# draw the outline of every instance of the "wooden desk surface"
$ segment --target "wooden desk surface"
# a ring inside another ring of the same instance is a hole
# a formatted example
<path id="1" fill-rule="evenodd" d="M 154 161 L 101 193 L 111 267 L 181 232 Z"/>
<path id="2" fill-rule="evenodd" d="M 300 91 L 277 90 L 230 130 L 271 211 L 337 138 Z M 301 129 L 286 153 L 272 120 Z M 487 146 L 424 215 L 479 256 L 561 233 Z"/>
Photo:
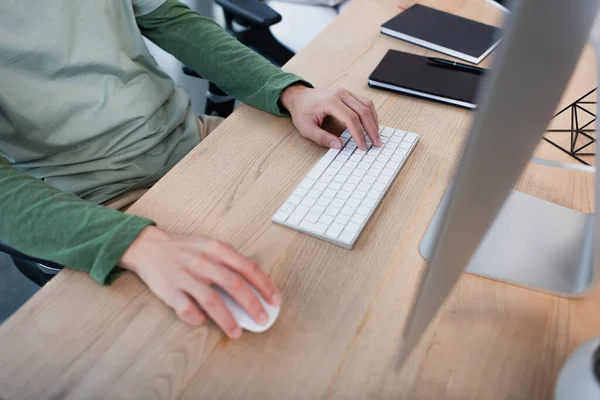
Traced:
<path id="1" fill-rule="evenodd" d="M 230 342 L 212 325 L 193 329 L 179 322 L 133 275 L 126 275 L 108 288 L 100 287 L 84 274 L 64 270 L 0 328 L 0 399 L 68 398 L 299 399 L 325 398 L 464 399 L 549 399 L 562 360 L 580 343 L 600 333 L 600 289 L 582 300 L 568 300 L 465 274 L 401 373 L 392 370 L 401 331 L 425 263 L 417 252 L 419 243 L 450 178 L 472 115 L 469 111 L 367 88 L 366 78 L 389 47 L 426 55 L 426 50 L 380 34 L 379 25 L 398 12 L 398 0 L 355 0 L 354 4 L 311 44 L 285 67 L 302 75 L 318 86 L 342 86 L 374 99 L 383 124 L 418 132 L 422 140 L 352 252 L 272 224 L 269 218 L 325 150 L 299 137 L 288 119 L 277 118 L 243 106 L 142 198 L 131 211 L 154 219 L 163 227 L 174 232 L 209 235 L 229 241 L 262 264 L 282 291 L 284 300 L 279 320 L 270 331 L 258 335 L 246 333 L 240 341 Z M 517 187 L 521 190 L 578 210 L 592 210 L 592 178 L 584 174 L 531 165 Z M 486 22 L 497 23 L 501 13 L 480 0 L 428 0 L 423 3 Z M 587 49 L 564 101 L 573 100 L 595 85 L 593 74 L 594 55 Z M 540 144 L 539 155 L 560 160 L 570 159 L 548 145 Z"/>

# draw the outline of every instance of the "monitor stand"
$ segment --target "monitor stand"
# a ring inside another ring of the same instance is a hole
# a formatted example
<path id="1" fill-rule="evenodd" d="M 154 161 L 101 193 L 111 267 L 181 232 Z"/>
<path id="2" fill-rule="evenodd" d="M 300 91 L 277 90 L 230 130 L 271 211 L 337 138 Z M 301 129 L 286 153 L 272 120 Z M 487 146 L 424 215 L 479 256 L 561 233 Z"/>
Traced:
<path id="1" fill-rule="evenodd" d="M 597 278 L 593 272 L 592 230 L 593 226 L 593 214 L 587 214 L 572 210 L 514 190 L 506 201 L 502 209 L 468 264 L 466 271 L 473 274 L 563 296 L 574 297 L 582 296 L 592 289 Z M 420 245 L 420 253 L 426 260 L 430 260 L 446 209 L 450 201 L 451 183 L 444 196 Z"/>

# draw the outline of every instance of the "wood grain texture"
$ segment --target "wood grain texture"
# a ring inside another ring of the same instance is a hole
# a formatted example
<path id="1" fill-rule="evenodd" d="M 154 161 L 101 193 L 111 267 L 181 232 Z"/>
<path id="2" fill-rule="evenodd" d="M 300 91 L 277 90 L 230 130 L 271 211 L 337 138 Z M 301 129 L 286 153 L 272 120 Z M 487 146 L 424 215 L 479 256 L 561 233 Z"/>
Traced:
<path id="1" fill-rule="evenodd" d="M 290 121 L 243 106 L 147 193 L 130 211 L 154 219 L 163 228 L 178 233 L 210 235 L 228 241 L 261 264 L 282 291 L 284 299 L 279 320 L 268 332 L 258 335 L 246 333 L 238 342 L 227 341 L 212 324 L 194 329 L 184 325 L 132 275 L 126 275 L 109 287 L 100 287 L 84 274 L 64 270 L 0 328 L 0 398 L 5 399 L 139 399 L 306 399 L 310 398 L 477 399 L 550 399 L 555 378 L 563 359 L 580 343 L 600 333 L 597 311 L 600 301 L 600 289 L 580 301 L 564 299 L 465 274 L 401 373 L 391 370 L 404 322 L 425 264 L 418 252 L 418 245 L 450 179 L 473 114 L 469 111 L 367 88 L 365 79 L 390 47 L 424 55 L 432 52 L 379 34 L 379 25 L 413 2 L 390 0 L 356 0 L 332 25 L 285 67 L 322 87 L 343 86 L 373 99 L 383 124 L 421 133 L 420 143 L 369 224 L 354 250 L 349 251 L 270 223 L 271 216 L 325 150 L 299 137 Z M 588 213 L 593 209 L 593 182 L 589 175 L 531 164 L 518 184 L 518 190 Z M 502 14 L 481 0 L 424 0 L 424 4 L 484 22 L 500 24 Z M 587 48 L 562 102 L 566 104 L 595 86 L 594 54 Z M 555 160 L 570 161 L 569 157 L 542 142 L 536 154 Z"/>

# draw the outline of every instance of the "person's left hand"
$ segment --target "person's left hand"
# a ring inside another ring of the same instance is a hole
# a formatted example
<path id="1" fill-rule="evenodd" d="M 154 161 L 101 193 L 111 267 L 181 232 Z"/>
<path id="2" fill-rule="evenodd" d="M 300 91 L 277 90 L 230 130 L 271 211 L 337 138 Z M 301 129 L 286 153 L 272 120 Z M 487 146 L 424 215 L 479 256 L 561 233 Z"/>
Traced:
<path id="1" fill-rule="evenodd" d="M 344 89 L 314 89 L 301 85 L 292 85 L 283 91 L 280 99 L 282 104 L 290 113 L 294 124 L 302 136 L 311 140 L 323 146 L 336 149 L 342 149 L 341 139 L 321 128 L 326 116 L 332 116 L 345 125 L 356 142 L 359 149 L 363 150 L 367 149 L 363 128 L 373 144 L 379 148 L 382 144 L 379 135 L 379 128 L 378 117 L 373 102 L 367 98 L 350 92 Z"/>

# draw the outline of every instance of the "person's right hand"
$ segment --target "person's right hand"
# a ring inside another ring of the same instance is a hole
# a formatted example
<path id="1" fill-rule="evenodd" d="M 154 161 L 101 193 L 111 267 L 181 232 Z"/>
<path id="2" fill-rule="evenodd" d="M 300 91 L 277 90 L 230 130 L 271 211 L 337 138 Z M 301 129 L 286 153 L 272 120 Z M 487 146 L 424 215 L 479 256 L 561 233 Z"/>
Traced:
<path id="1" fill-rule="evenodd" d="M 173 309 L 182 320 L 194 326 L 202 324 L 208 315 L 230 338 L 235 339 L 241 337 L 242 331 L 221 298 L 211 285 L 219 286 L 241 305 L 257 323 L 262 325 L 267 322 L 268 317 L 256 295 L 250 289 L 251 284 L 270 305 L 279 306 L 281 299 L 280 294 L 271 281 L 258 265 L 240 254 L 230 244 L 203 237 L 179 236 L 169 234 L 153 226 L 146 227 L 121 258 L 119 265 L 137 274 L 153 293 Z"/>

